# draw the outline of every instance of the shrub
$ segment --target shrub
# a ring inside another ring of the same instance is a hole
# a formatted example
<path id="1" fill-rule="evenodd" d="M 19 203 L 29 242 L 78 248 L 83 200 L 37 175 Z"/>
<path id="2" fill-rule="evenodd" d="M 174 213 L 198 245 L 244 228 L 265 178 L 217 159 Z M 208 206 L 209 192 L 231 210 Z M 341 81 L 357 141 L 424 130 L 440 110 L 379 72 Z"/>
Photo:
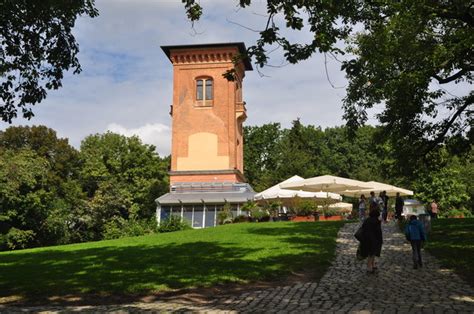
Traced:
<path id="1" fill-rule="evenodd" d="M 277 201 L 273 201 L 268 203 L 264 206 L 264 209 L 268 211 L 271 217 L 278 217 L 279 211 L 282 205 L 282 202 Z"/>
<path id="2" fill-rule="evenodd" d="M 314 201 L 308 200 L 299 200 L 296 205 L 292 208 L 292 212 L 299 216 L 308 216 L 312 214 L 317 210 L 317 207 Z"/>
<path id="3" fill-rule="evenodd" d="M 35 237 L 35 233 L 31 230 L 22 230 L 15 228 L 11 228 L 6 235 L 2 236 L 1 241 L 1 246 L 10 250 L 23 249 L 29 247 L 33 241 Z"/>
<path id="4" fill-rule="evenodd" d="M 124 237 L 139 236 L 148 234 L 156 232 L 157 229 L 156 220 L 152 218 L 139 220 L 134 218 L 127 220 L 122 217 L 114 216 L 111 220 L 106 223 L 104 227 L 104 239 L 114 239 Z"/>
<path id="5" fill-rule="evenodd" d="M 336 215 L 340 215 L 340 210 L 331 208 L 325 208 L 327 209 L 323 209 L 323 213 L 325 217 L 336 216 Z"/>
<path id="6" fill-rule="evenodd" d="M 168 218 L 162 221 L 161 222 L 157 230 L 161 233 L 178 231 L 183 230 L 191 229 L 191 226 L 184 220 L 179 216 L 175 215 L 170 215 Z"/>
<path id="7" fill-rule="evenodd" d="M 219 225 L 231 223 L 233 222 L 233 217 L 230 205 L 229 203 L 226 203 L 217 214 L 217 221 Z"/>
<path id="8" fill-rule="evenodd" d="M 270 215 L 266 210 L 259 208 L 251 211 L 251 216 L 254 221 L 260 221 L 269 220 L 267 219 L 271 216 Z"/>
<path id="9" fill-rule="evenodd" d="M 451 209 L 447 211 L 443 212 L 443 216 L 446 217 L 465 217 L 467 218 L 472 216 L 471 212 L 468 210 L 464 208 L 459 208 L 461 209 Z"/>
<path id="10" fill-rule="evenodd" d="M 238 223 L 247 222 L 249 221 L 249 217 L 246 215 L 240 215 L 236 217 L 233 220 L 234 223 Z"/>
<path id="11" fill-rule="evenodd" d="M 252 201 L 248 201 L 247 203 L 242 206 L 242 210 L 248 212 L 250 217 L 252 221 L 261 221 L 268 220 L 270 216 L 269 210 L 263 209 L 256 203 Z"/>

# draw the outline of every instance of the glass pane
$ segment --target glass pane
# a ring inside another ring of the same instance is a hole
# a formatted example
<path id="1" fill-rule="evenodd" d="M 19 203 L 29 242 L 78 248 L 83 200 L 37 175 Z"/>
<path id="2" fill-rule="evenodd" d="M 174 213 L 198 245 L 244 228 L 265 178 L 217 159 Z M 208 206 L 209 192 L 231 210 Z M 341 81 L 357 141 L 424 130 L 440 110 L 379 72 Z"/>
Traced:
<path id="1" fill-rule="evenodd" d="M 206 80 L 206 100 L 211 100 L 214 98 L 212 97 L 213 91 L 213 81 L 211 80 Z"/>
<path id="2" fill-rule="evenodd" d="M 203 100 L 203 80 L 197 80 L 196 91 L 196 99 L 199 100 Z"/>
<path id="3" fill-rule="evenodd" d="M 196 228 L 202 228 L 203 226 L 203 206 L 201 205 L 195 205 L 194 208 L 194 216 L 193 227 Z"/>
<path id="4" fill-rule="evenodd" d="M 238 212 L 237 208 L 238 210 L 237 204 L 231 204 L 231 210 L 233 218 L 237 217 L 238 216 Z"/>
<path id="5" fill-rule="evenodd" d="M 192 225 L 192 207 L 185 206 L 184 208 L 183 219 L 188 223 L 191 225 Z"/>
<path id="6" fill-rule="evenodd" d="M 161 209 L 160 217 L 161 221 L 162 221 L 166 220 L 169 216 L 170 214 L 170 210 L 169 206 L 162 206 Z"/>
<path id="7" fill-rule="evenodd" d="M 208 205 L 210 206 L 206 206 L 205 219 L 205 227 L 213 227 L 215 226 L 214 222 L 215 212 L 215 206 L 213 205 Z"/>

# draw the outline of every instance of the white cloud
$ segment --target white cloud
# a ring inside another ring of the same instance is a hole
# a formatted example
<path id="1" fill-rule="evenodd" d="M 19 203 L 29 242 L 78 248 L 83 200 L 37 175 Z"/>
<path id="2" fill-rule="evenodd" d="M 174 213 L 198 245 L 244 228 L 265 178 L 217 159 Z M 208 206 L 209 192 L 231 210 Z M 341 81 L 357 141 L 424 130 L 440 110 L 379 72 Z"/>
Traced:
<path id="1" fill-rule="evenodd" d="M 265 10 L 266 1 L 252 1 L 252 7 L 238 11 L 234 2 L 227 0 L 202 0 L 204 13 L 200 21 L 196 23 L 194 33 L 181 1 L 171 0 L 150 1 L 146 0 L 104 0 L 96 2 L 100 15 L 93 19 L 82 17 L 77 21 L 74 32 L 81 49 L 79 57 L 83 70 L 79 75 L 67 75 L 63 81 L 63 87 L 56 91 L 51 91 L 45 101 L 34 107 L 35 116 L 30 122 L 19 118 L 14 124 L 42 124 L 56 130 L 59 136 L 69 138 L 72 145 L 78 148 L 81 141 L 88 135 L 103 132 L 111 126 L 121 126 L 123 132 L 140 129 L 143 135 L 148 126 L 171 125 L 169 111 L 172 100 L 173 67 L 161 49 L 160 45 L 191 44 L 221 42 L 245 42 L 248 47 L 259 37 L 257 33 L 238 25 L 244 25 L 257 30 L 262 29 L 266 23 Z M 243 84 L 244 99 L 247 103 L 248 117 L 246 125 L 260 125 L 271 122 L 280 122 L 283 127 L 290 127 L 291 121 L 300 116 L 302 123 L 325 127 L 343 124 L 341 105 L 345 93 L 344 89 L 333 89 L 326 78 L 324 59 L 321 55 L 316 55 L 308 60 L 296 65 L 290 65 L 280 68 L 263 68 L 264 77 L 260 77 L 256 70 L 247 73 Z M 156 140 L 151 136 L 150 143 L 156 145 L 160 154 L 169 154 L 171 132 L 156 127 Z M 331 80 L 337 86 L 345 85 L 346 81 L 336 61 L 328 59 L 327 67 Z M 271 54 L 271 64 L 278 64 L 282 61 L 281 50 Z M 308 31 L 292 34 L 295 38 L 307 40 Z M 0 129 L 9 126 L 3 123 Z"/>
<path id="2" fill-rule="evenodd" d="M 158 153 L 162 156 L 166 156 L 170 154 L 170 146 L 171 130 L 169 126 L 162 124 L 158 123 L 152 124 L 147 124 L 137 128 L 127 128 L 119 124 L 115 123 L 110 123 L 107 127 L 106 131 L 110 131 L 116 133 L 126 136 L 137 136 L 141 139 L 143 143 L 148 144 L 154 145 Z"/>

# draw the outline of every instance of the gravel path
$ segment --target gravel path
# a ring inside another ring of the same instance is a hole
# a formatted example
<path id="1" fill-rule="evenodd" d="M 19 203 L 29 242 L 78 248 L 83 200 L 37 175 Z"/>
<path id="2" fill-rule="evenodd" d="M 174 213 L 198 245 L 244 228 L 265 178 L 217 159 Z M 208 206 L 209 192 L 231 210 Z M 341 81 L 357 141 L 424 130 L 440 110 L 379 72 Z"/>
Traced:
<path id="1" fill-rule="evenodd" d="M 189 300 L 167 302 L 137 303 L 122 305 L 52 307 L 8 308 L 0 306 L 0 312 L 24 311 L 47 312 L 98 311 L 130 312 L 145 311 L 172 312 L 240 312 L 253 313 L 257 312 L 274 313 L 278 312 L 339 313 L 474 313 L 474 290 L 453 273 L 440 268 L 435 258 L 423 251 L 424 268 L 415 270 L 412 266 L 410 245 L 404 241 L 403 235 L 397 232 L 394 222 L 383 225 L 384 241 L 381 258 L 377 260 L 379 269 L 377 274 L 366 274 L 364 261 L 356 261 L 355 254 L 357 243 L 353 235 L 359 224 L 347 224 L 339 231 L 336 259 L 319 283 L 305 282 L 227 297 L 221 297 L 208 304 L 194 304 Z"/>

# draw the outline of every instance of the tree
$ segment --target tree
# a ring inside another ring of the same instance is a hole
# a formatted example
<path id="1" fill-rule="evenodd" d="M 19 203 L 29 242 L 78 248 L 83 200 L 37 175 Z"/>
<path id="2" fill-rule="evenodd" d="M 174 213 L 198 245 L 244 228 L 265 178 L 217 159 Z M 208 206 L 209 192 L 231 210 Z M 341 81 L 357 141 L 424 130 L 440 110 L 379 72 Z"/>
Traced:
<path id="1" fill-rule="evenodd" d="M 58 186 L 60 181 L 64 181 L 71 178 L 77 178 L 80 166 L 79 152 L 71 146 L 66 138 L 58 138 L 56 132 L 52 129 L 45 126 L 20 126 L 18 127 L 10 127 L 0 132 L 0 147 L 2 147 L 16 150 L 24 148 L 28 148 L 34 150 L 38 155 L 47 159 L 51 168 L 51 180 L 55 181 L 52 185 Z"/>
<path id="2" fill-rule="evenodd" d="M 43 158 L 38 156 L 35 152 L 30 149 L 13 150 L 0 148 L 0 248 L 5 249 L 25 248 L 36 244 L 44 244 L 49 237 L 46 222 L 48 215 L 48 211 L 54 198 L 52 193 L 48 191 L 47 184 L 48 162 Z"/>
<path id="3" fill-rule="evenodd" d="M 94 239 L 102 239 L 105 223 L 114 217 L 120 217 L 127 219 L 132 216 L 138 219 L 147 219 L 153 217 L 156 208 L 155 199 L 168 190 L 168 182 L 167 171 L 170 159 L 162 159 L 156 154 L 154 146 L 141 143 L 139 137 L 127 137 L 109 132 L 104 134 L 97 134 L 86 137 L 82 142 L 80 154 L 83 164 L 80 175 L 83 188 L 89 199 L 84 215 L 86 225 L 85 229 L 93 230 Z"/>
<path id="4" fill-rule="evenodd" d="M 320 129 L 310 125 L 306 126 L 302 125 L 298 118 L 292 122 L 292 128 L 283 131 L 283 136 L 279 146 L 278 151 L 280 156 L 276 171 L 278 183 L 294 175 L 298 175 L 302 177 L 312 177 L 326 172 L 326 168 L 321 162 L 322 151 L 325 149 L 324 140 L 324 133 Z"/>
<path id="5" fill-rule="evenodd" d="M 58 138 L 55 131 L 44 126 L 22 127 L 9 127 L 0 133 L 0 152 L 3 171 L 0 175 L 0 186 L 0 214 L 8 218 L 3 221 L 3 228 L 0 233 L 6 235 L 8 247 L 15 248 L 36 245 L 48 245 L 64 243 L 68 243 L 75 240 L 76 236 L 72 223 L 79 215 L 80 209 L 84 204 L 85 196 L 82 192 L 78 179 L 80 164 L 78 152 L 68 144 L 68 139 Z M 16 243 L 16 238 L 20 239 L 23 244 Z"/>
<path id="6" fill-rule="evenodd" d="M 377 129 L 370 126 L 365 126 L 358 129 L 353 138 L 350 138 L 347 127 L 340 127 L 326 128 L 324 132 L 325 142 L 327 148 L 324 152 L 324 155 L 321 163 L 327 167 L 327 173 L 339 176 L 358 179 L 358 180 L 369 181 L 373 180 L 378 181 L 382 181 L 382 163 L 391 155 L 382 150 L 382 145 L 376 137 Z M 387 180 L 392 178 L 383 178 Z"/>
<path id="7" fill-rule="evenodd" d="M 277 178 L 273 175 L 277 165 L 279 153 L 278 150 L 282 134 L 279 123 L 273 123 L 260 126 L 248 126 L 244 127 L 244 161 L 244 169 L 245 175 L 250 184 L 258 191 L 263 190 L 277 182 Z"/>
<path id="8" fill-rule="evenodd" d="M 84 14 L 94 18 L 98 13 L 94 6 L 94 0 L 59 1 L 53 0 L 32 1 L 20 0 L 0 0 L 0 97 L 2 101 L 0 105 L 0 113 L 2 120 L 10 123 L 17 115 L 18 110 L 22 110 L 23 117 L 30 119 L 34 115 L 31 106 L 41 102 L 47 95 L 47 90 L 55 90 L 62 86 L 62 81 L 65 71 L 72 69 L 74 74 L 80 73 L 81 69 L 80 64 L 76 56 L 79 51 L 79 47 L 72 32 L 77 17 Z"/>
<path id="9" fill-rule="evenodd" d="M 378 117 L 388 137 L 397 148 L 398 155 L 409 172 L 419 165 L 417 161 L 427 161 L 423 157 L 443 143 L 448 136 L 460 133 L 466 134 L 473 122 L 472 113 L 474 94 L 470 88 L 463 94 L 455 96 L 449 93 L 440 85 L 465 83 L 469 85 L 473 82 L 474 21 L 471 1 L 466 0 L 432 1 L 425 0 L 377 1 L 338 0 L 330 1 L 268 0 L 267 5 L 267 17 L 259 38 L 241 58 L 254 58 L 259 68 L 269 63 L 269 52 L 275 46 L 280 46 L 288 63 L 296 63 L 306 59 L 316 52 L 328 53 L 337 59 L 337 54 L 341 55 L 348 52 L 355 57 L 346 56 L 341 67 L 346 73 L 349 80 L 346 97 L 344 101 L 345 118 L 349 127 L 354 131 L 367 121 L 367 110 L 379 103 L 385 107 Z M 299 31 L 306 27 L 315 35 L 309 43 L 293 43 L 288 40 L 288 32 L 281 32 L 278 20 L 283 20 L 287 29 Z M 202 16 L 203 8 L 194 0 L 183 0 L 189 20 L 196 21 Z M 251 4 L 252 0 L 239 0 L 239 7 L 246 8 Z M 229 72 L 224 75 L 231 80 L 234 73 Z M 346 48 L 339 48 L 338 42 L 346 43 Z M 365 30 L 358 32 L 357 25 L 362 25 Z M 414 162 L 406 162 L 407 155 Z"/>

